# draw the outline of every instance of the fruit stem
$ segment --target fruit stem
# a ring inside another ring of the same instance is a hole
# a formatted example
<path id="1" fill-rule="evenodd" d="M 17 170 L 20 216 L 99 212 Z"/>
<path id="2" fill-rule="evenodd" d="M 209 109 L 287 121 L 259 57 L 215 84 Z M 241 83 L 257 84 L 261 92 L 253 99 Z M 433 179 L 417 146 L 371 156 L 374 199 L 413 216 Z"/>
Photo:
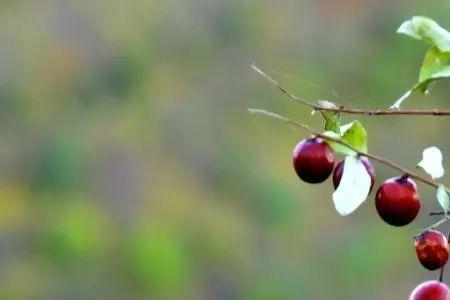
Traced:
<path id="1" fill-rule="evenodd" d="M 407 181 L 410 176 L 407 174 L 403 174 L 399 180 L 397 180 L 401 183 L 403 183 L 407 182 Z"/>

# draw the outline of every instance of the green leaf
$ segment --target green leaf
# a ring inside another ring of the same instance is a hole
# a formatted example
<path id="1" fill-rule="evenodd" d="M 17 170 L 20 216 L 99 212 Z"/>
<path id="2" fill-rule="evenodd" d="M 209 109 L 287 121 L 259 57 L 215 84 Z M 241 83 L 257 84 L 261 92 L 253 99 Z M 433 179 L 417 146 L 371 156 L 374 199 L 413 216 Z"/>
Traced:
<path id="1" fill-rule="evenodd" d="M 345 155 L 349 155 L 354 156 L 355 154 L 355 152 L 347 147 L 344 146 L 335 142 L 328 140 L 326 140 L 326 141 L 335 152 L 338 153 Z M 340 139 L 342 139 L 341 135 L 335 132 L 331 131 L 327 131 L 323 133 L 325 134 L 324 135 L 335 138 Z"/>
<path id="2" fill-rule="evenodd" d="M 400 109 L 401 104 L 405 100 L 415 91 L 419 91 L 423 93 L 428 92 L 430 84 L 434 81 L 437 80 L 450 77 L 450 68 L 449 64 L 450 54 L 450 32 L 445 29 L 432 19 L 420 16 L 416 16 L 411 19 L 406 21 L 398 28 L 397 33 L 404 34 L 413 38 L 424 41 L 432 45 L 426 54 L 420 71 L 418 84 L 416 84 L 396 101 L 389 109 Z"/>
<path id="3" fill-rule="evenodd" d="M 409 20 L 406 21 L 398 28 L 397 33 L 404 34 L 413 38 L 424 41 L 438 48 L 442 52 L 450 52 L 450 33 L 433 20 L 425 17 L 420 16 L 416 16 Z"/>
<path id="4" fill-rule="evenodd" d="M 426 54 L 420 70 L 419 79 L 420 82 L 425 81 L 444 68 L 450 65 L 449 59 L 450 61 L 450 53 L 441 52 L 437 47 L 431 47 Z"/>
<path id="5" fill-rule="evenodd" d="M 322 116 L 323 116 L 325 123 L 324 127 L 326 131 L 331 131 L 336 133 L 340 133 L 340 131 L 341 115 L 339 111 L 328 111 L 324 110 L 326 111 L 320 111 Z M 335 104 L 329 101 L 325 100 L 318 100 L 318 105 L 324 108 L 338 108 Z"/>
<path id="6" fill-rule="evenodd" d="M 331 137 L 338 138 L 345 142 L 354 148 L 362 152 L 368 152 L 367 143 L 368 136 L 366 131 L 362 124 L 358 121 L 354 121 L 354 122 L 341 126 L 340 129 L 341 134 L 339 135 L 338 133 L 330 131 L 325 132 L 324 134 Z M 356 155 L 355 151 L 344 146 L 331 141 L 327 141 L 334 151 L 341 154 L 348 155 Z"/>
<path id="7" fill-rule="evenodd" d="M 450 77 L 450 53 L 441 52 L 437 47 L 431 47 L 427 52 L 423 61 L 419 76 L 419 80 L 418 84 L 413 88 L 424 93 L 428 88 L 429 84 L 433 81 L 439 79 Z"/>
<path id="8" fill-rule="evenodd" d="M 438 189 L 437 192 L 437 198 L 439 203 L 443 209 L 446 217 L 450 206 L 450 201 L 449 196 L 447 192 L 445 187 L 441 184 Z"/>
<path id="9" fill-rule="evenodd" d="M 402 102 L 408 98 L 413 92 L 418 91 L 424 93 L 429 91 L 430 84 L 437 80 L 446 78 L 450 78 L 450 53 L 446 52 L 442 52 L 436 47 L 431 47 L 426 54 L 420 70 L 419 77 L 419 81 L 409 90 L 401 97 L 390 107 L 393 109 L 399 109 Z"/>
<path id="10" fill-rule="evenodd" d="M 430 83 L 435 81 L 438 80 L 446 78 L 450 78 L 450 65 L 448 65 L 430 75 L 427 79 L 422 82 L 419 82 L 415 88 L 416 89 L 423 91 L 426 91 Z"/>
<path id="11" fill-rule="evenodd" d="M 367 152 L 368 150 L 367 145 L 367 141 L 368 137 L 367 132 L 363 126 L 360 121 L 355 121 L 340 127 L 341 131 L 342 139 L 353 147 L 362 152 Z"/>

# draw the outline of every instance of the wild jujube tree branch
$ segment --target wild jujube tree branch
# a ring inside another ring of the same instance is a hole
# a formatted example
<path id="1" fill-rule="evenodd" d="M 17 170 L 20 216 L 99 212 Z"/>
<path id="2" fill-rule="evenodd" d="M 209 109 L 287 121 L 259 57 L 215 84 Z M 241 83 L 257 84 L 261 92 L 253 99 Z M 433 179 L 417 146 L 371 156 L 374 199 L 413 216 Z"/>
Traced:
<path id="1" fill-rule="evenodd" d="M 378 162 L 398 171 L 404 175 L 415 179 L 434 188 L 439 188 L 440 184 L 431 179 L 425 177 L 411 171 L 386 158 L 373 154 L 367 152 L 363 152 L 359 150 L 347 143 L 341 139 L 329 136 L 322 133 L 316 131 L 312 129 L 308 126 L 278 114 L 261 109 L 253 109 L 251 108 L 247 110 L 252 114 L 258 114 L 267 116 L 284 122 L 304 130 L 317 137 L 321 138 L 325 140 L 331 141 L 341 145 L 357 153 L 358 156 L 364 156 L 372 159 Z M 450 189 L 446 187 L 447 192 L 450 192 Z"/>
<path id="2" fill-rule="evenodd" d="M 316 137 L 339 144 L 355 152 L 359 156 L 363 156 L 371 159 L 398 171 L 403 174 L 402 177 L 408 177 L 413 178 L 427 185 L 436 189 L 443 187 L 448 194 L 450 189 L 440 184 L 433 180 L 420 175 L 405 168 L 387 158 L 383 157 L 367 152 L 363 152 L 349 144 L 340 138 L 333 137 L 316 131 L 312 129 L 308 126 L 281 115 L 261 109 L 255 109 L 249 108 L 248 111 L 252 114 L 256 114 L 265 116 L 282 121 L 283 122 L 305 131 Z M 430 215 L 445 215 L 445 217 L 434 223 L 421 231 L 421 233 L 414 235 L 415 240 L 419 238 L 425 233 L 436 228 L 449 221 L 450 221 L 450 217 L 447 216 L 447 212 L 431 212 Z M 439 280 L 442 281 L 444 270 L 444 266 L 442 266 L 440 271 Z M 450 231 L 447 238 L 450 240 Z"/>
<path id="3" fill-rule="evenodd" d="M 450 110 L 440 110 L 436 109 L 420 110 L 403 110 L 391 109 L 387 110 L 377 109 L 364 109 L 346 108 L 345 106 L 333 107 L 326 107 L 322 105 L 309 102 L 297 96 L 290 92 L 277 81 L 267 74 L 252 61 L 251 60 L 250 66 L 256 73 L 260 75 L 273 85 L 290 99 L 296 102 L 311 108 L 315 111 L 326 111 L 342 113 L 359 115 L 376 116 L 408 116 L 414 115 L 418 116 L 422 115 L 435 116 L 450 116 Z"/>
<path id="4" fill-rule="evenodd" d="M 304 124 L 278 114 L 260 109 L 249 109 L 250 113 L 263 115 L 277 119 L 308 132 L 312 137 L 300 141 L 294 149 L 292 156 L 293 167 L 299 178 L 305 182 L 313 184 L 323 183 L 332 173 L 334 190 L 332 197 L 336 210 L 340 215 L 345 216 L 353 212 L 367 199 L 375 182 L 376 174 L 370 160 L 383 164 L 401 173 L 401 176 L 391 178 L 386 180 L 378 187 L 375 198 L 375 204 L 379 217 L 391 226 L 405 226 L 415 219 L 421 209 L 421 202 L 417 186 L 413 179 L 436 189 L 436 197 L 443 210 L 442 212 L 430 212 L 431 216 L 445 216 L 413 237 L 414 245 L 420 263 L 428 270 L 440 270 L 438 281 L 428 281 L 417 286 L 410 296 L 409 300 L 450 299 L 450 288 L 442 282 L 446 263 L 449 257 L 450 230 L 446 235 L 435 229 L 450 220 L 450 189 L 435 180 L 444 176 L 443 157 L 441 150 L 434 145 L 423 150 L 422 159 L 418 164 L 430 177 L 423 176 L 403 167 L 387 158 L 370 153 L 368 149 L 368 134 L 361 122 L 357 120 L 341 126 L 342 115 L 393 116 L 450 116 L 450 110 L 440 110 L 436 109 L 420 110 L 400 109 L 401 104 L 414 92 L 428 92 L 433 81 L 450 77 L 450 33 L 433 21 L 424 17 L 414 17 L 402 24 L 397 32 L 432 44 L 425 56 L 420 70 L 418 82 L 402 96 L 388 109 L 359 109 L 340 106 L 326 100 L 322 100 L 312 103 L 293 94 L 252 62 L 250 67 L 290 99 L 321 114 L 325 121 L 324 132 L 317 131 Z M 345 155 L 345 159 L 336 164 L 336 152 Z"/>
<path id="5" fill-rule="evenodd" d="M 437 216 L 441 215 L 450 214 L 450 211 L 447 211 L 447 213 L 444 211 L 432 211 L 434 212 L 430 212 L 429 215 L 432 216 Z"/>

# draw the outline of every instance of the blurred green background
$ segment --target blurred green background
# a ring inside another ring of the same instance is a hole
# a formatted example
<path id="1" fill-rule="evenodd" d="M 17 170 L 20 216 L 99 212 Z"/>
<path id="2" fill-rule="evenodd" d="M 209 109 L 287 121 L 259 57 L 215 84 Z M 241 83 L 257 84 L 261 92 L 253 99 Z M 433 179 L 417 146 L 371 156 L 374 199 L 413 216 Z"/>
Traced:
<path id="1" fill-rule="evenodd" d="M 427 46 L 394 33 L 398 26 L 413 15 L 427 15 L 449 29 L 450 1 L 264 0 L 139 0 L 129 1 L 0 0 L 0 299 L 14 300 L 153 299 L 351 299 L 378 300 L 405 299 L 420 280 L 437 278 L 438 274 L 425 271 L 417 261 L 410 236 L 434 221 L 425 212 L 438 207 L 433 190 L 422 185 L 423 211 L 415 223 L 402 229 L 390 227 L 378 219 L 372 197 L 354 214 L 343 219 L 333 209 L 330 180 L 320 186 L 301 183 L 291 168 L 291 150 L 306 135 L 276 121 L 247 114 L 247 107 L 264 108 L 293 117 L 319 130 L 322 120 L 286 98 L 248 68 L 251 59 L 300 96 L 311 100 L 326 99 L 350 106 L 365 108 L 386 108 L 415 82 Z M 435 144 L 443 150 L 449 171 L 450 140 L 448 134 L 450 119 L 429 117 L 360 117 L 369 132 L 369 151 L 388 157 L 409 168 L 414 168 L 426 146 Z M 450 108 L 449 82 L 440 82 L 430 97 L 416 95 L 405 104 L 410 108 Z M 399 174 L 377 164 L 378 182 Z"/>

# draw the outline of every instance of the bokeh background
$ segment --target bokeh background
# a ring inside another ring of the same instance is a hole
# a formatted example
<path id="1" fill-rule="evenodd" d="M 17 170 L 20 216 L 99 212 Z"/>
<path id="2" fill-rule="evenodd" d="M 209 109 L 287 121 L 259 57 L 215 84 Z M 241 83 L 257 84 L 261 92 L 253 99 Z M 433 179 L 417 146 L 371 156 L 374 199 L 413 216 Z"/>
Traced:
<path id="1" fill-rule="evenodd" d="M 417 263 L 411 236 L 435 221 L 425 213 L 438 207 L 433 190 L 422 185 L 423 210 L 418 219 L 406 228 L 392 228 L 380 221 L 371 198 L 354 214 L 343 219 L 335 211 L 331 200 L 332 184 L 308 185 L 296 178 L 291 166 L 291 150 L 306 135 L 276 121 L 247 114 L 247 107 L 263 108 L 292 117 L 318 129 L 323 125 L 320 117 L 290 101 L 248 68 L 248 61 L 253 60 L 297 94 L 310 100 L 325 99 L 350 106 L 365 108 L 386 108 L 415 82 L 426 45 L 394 33 L 400 23 L 414 15 L 427 15 L 449 28 L 450 1 L 264 0 L 136 0 L 132 1 L 98 0 L 1 0 L 0 11 L 0 299 L 12 300 L 153 299 L 318 299 L 405 299 L 421 280 L 437 278 L 438 274 L 426 271 Z M 386 156 L 413 169 L 426 145 L 438 145 L 446 155 L 445 165 L 450 169 L 449 119 L 438 117 L 360 117 L 369 132 L 369 151 Z M 405 104 L 411 108 L 450 108 L 449 82 L 440 82 L 429 97 L 416 95 Z M 377 164 L 378 181 L 400 174 Z"/>

